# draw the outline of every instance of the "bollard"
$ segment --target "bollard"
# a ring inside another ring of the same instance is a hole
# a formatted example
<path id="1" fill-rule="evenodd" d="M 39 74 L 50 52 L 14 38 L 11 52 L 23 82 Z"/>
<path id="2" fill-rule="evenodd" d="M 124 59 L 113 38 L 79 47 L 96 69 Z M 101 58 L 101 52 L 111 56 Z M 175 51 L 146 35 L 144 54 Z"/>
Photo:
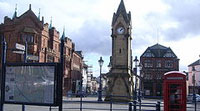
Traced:
<path id="1" fill-rule="evenodd" d="M 49 111 L 51 111 L 51 105 L 49 108 Z"/>
<path id="2" fill-rule="evenodd" d="M 156 106 L 156 111 L 160 111 L 160 101 L 157 101 Z"/>
<path id="3" fill-rule="evenodd" d="M 135 101 L 133 102 L 134 110 L 135 111 L 137 110 L 137 101 Z"/>
<path id="4" fill-rule="evenodd" d="M 133 111 L 132 110 L 133 103 L 131 102 L 129 102 L 129 111 Z"/>
<path id="5" fill-rule="evenodd" d="M 110 111 L 112 111 L 112 95 L 110 95 Z"/>
<path id="6" fill-rule="evenodd" d="M 80 111 L 82 111 L 82 102 L 83 104 L 82 98 L 82 94 L 81 92 L 80 99 Z"/>
<path id="7" fill-rule="evenodd" d="M 22 104 L 22 111 L 25 111 L 25 106 L 26 105 Z"/>

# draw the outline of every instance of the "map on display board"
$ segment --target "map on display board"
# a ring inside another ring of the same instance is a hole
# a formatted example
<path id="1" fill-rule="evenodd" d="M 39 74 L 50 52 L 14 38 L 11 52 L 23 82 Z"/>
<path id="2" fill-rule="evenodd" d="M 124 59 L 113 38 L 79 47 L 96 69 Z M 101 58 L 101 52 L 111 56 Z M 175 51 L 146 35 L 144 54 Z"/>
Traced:
<path id="1" fill-rule="evenodd" d="M 54 104 L 55 90 L 55 66 L 28 66 L 24 65 L 26 66 L 6 66 L 5 81 L 5 102 L 23 103 L 27 103 L 32 104 L 30 103 L 37 104 Z"/>

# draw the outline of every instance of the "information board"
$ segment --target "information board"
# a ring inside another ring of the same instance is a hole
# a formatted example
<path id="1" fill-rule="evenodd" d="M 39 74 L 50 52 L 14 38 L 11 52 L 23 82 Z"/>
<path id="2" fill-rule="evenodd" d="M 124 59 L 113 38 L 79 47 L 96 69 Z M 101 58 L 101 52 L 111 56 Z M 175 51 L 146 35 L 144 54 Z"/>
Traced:
<path id="1" fill-rule="evenodd" d="M 30 104 L 47 104 L 51 105 L 55 104 L 56 100 L 56 81 L 56 67 L 55 63 L 54 65 L 37 64 L 37 65 L 26 64 L 24 65 L 7 65 L 6 67 L 5 80 L 5 102 L 15 103 Z"/>

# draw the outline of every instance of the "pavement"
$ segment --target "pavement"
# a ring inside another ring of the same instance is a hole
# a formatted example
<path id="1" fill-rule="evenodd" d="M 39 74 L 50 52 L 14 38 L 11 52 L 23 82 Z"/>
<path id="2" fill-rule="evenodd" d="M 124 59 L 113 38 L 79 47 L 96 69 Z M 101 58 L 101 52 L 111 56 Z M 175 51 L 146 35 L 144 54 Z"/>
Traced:
<path id="1" fill-rule="evenodd" d="M 114 109 L 111 111 L 128 111 L 129 105 L 128 107 L 128 103 L 115 103 L 111 104 L 108 102 L 99 102 L 97 101 L 97 97 L 86 97 L 82 98 L 83 103 L 81 104 L 80 103 L 81 98 L 79 97 L 68 97 L 70 98 L 63 97 L 63 111 L 80 111 L 82 110 L 80 108 L 82 104 L 82 108 L 83 107 L 82 111 L 110 111 L 111 106 Z M 51 107 L 51 110 L 49 106 L 36 106 L 26 105 L 25 107 L 25 111 L 54 111 L 58 111 L 58 107 Z M 156 99 L 144 99 L 143 98 L 142 103 L 150 103 L 152 107 L 143 107 L 140 109 L 147 110 L 155 110 L 155 103 L 157 103 L 157 101 L 161 101 L 161 104 L 162 102 L 162 100 Z M 5 104 L 4 107 L 4 111 L 22 111 L 22 105 Z M 187 111 L 194 111 L 194 107 L 194 104 L 189 104 L 186 106 L 191 107 L 193 107 L 193 108 L 187 109 Z M 200 111 L 200 102 L 198 102 L 197 105 L 197 111 Z M 161 111 L 163 111 L 163 105 L 162 103 L 161 106 Z M 137 108 L 139 108 L 138 106 Z"/>

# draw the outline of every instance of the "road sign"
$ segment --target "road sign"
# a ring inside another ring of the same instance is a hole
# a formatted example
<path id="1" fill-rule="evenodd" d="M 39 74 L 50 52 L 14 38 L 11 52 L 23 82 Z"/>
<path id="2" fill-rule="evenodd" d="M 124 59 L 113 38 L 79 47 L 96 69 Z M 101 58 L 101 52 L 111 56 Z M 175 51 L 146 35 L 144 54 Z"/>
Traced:
<path id="1" fill-rule="evenodd" d="M 24 51 L 18 50 L 14 50 L 13 53 L 22 54 L 24 54 Z"/>
<path id="2" fill-rule="evenodd" d="M 21 44 L 16 43 L 15 47 L 17 47 L 15 48 L 21 50 L 25 51 L 25 46 Z"/>
<path id="3" fill-rule="evenodd" d="M 27 55 L 27 59 L 29 60 L 33 60 L 38 61 L 39 59 L 39 57 L 34 55 Z"/>

